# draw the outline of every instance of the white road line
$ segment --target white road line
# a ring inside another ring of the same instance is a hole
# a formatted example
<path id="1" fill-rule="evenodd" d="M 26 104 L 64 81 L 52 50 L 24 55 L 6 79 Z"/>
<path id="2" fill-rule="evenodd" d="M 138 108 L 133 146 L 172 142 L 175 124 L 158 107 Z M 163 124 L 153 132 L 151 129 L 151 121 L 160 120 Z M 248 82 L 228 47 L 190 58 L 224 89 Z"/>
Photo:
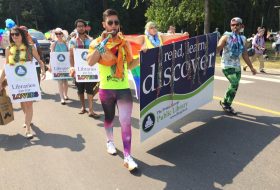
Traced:
<path id="1" fill-rule="evenodd" d="M 256 76 L 242 75 L 242 78 L 254 79 L 259 80 L 267 81 L 271 82 L 280 83 L 280 79 L 276 79 L 264 77 Z"/>
<path id="2" fill-rule="evenodd" d="M 214 78 L 218 80 L 228 81 L 228 79 L 226 77 L 218 76 L 215 75 Z M 244 84 L 253 83 L 255 83 L 253 81 L 243 80 L 241 78 L 240 83 Z"/>

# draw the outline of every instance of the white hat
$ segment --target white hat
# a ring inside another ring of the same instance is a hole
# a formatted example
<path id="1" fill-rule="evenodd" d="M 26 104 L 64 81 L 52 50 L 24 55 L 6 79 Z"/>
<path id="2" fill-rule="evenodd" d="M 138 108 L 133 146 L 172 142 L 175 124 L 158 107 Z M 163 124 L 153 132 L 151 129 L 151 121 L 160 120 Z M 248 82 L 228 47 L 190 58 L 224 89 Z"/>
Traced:
<path id="1" fill-rule="evenodd" d="M 241 24 L 242 24 L 242 19 L 238 17 L 235 17 L 231 19 L 231 24 L 233 22 L 237 22 Z"/>
<path id="2" fill-rule="evenodd" d="M 53 31 L 56 33 L 63 33 L 63 30 L 61 28 L 57 28 Z"/>

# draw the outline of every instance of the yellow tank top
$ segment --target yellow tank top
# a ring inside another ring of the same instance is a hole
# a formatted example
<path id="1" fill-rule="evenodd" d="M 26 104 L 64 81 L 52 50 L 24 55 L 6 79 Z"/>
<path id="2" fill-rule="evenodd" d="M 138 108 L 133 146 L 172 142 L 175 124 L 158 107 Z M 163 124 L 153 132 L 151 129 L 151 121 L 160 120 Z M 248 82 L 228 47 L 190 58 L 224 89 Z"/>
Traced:
<path id="1" fill-rule="evenodd" d="M 145 34 L 145 47 L 149 49 L 155 48 L 155 47 L 151 42 Z M 160 41 L 160 46 L 162 46 L 163 45 L 162 40 L 160 36 L 158 36 Z"/>

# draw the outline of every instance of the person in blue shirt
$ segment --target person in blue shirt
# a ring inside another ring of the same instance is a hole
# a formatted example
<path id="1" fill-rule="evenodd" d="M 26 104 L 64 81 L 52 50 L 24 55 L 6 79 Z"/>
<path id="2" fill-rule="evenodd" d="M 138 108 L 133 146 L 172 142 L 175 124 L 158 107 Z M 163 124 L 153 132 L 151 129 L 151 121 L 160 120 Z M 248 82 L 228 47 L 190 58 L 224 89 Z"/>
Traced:
<path id="1" fill-rule="evenodd" d="M 240 57 L 242 56 L 244 60 L 250 69 L 253 75 L 255 75 L 256 71 L 253 66 L 249 58 L 245 44 L 246 40 L 245 36 L 239 34 L 242 27 L 242 19 L 238 17 L 233 17 L 230 22 L 231 32 L 225 32 L 219 41 L 217 47 L 217 52 L 219 52 L 223 49 L 221 64 L 222 70 L 225 76 L 229 81 L 230 85 L 222 101 L 219 102 L 225 112 L 231 114 L 235 115 L 237 114 L 231 105 L 236 94 L 239 84 L 241 77 L 241 72 Z"/>

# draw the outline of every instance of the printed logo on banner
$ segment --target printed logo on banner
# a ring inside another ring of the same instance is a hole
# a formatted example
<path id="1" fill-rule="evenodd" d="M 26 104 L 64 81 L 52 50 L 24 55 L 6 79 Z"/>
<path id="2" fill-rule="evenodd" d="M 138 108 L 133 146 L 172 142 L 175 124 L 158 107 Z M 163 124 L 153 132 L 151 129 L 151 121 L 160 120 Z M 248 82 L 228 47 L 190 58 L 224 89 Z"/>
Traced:
<path id="1" fill-rule="evenodd" d="M 153 113 L 149 113 L 144 119 L 142 124 L 142 128 L 144 132 L 148 132 L 154 127 L 155 123 L 155 117 Z"/>
<path id="2" fill-rule="evenodd" d="M 66 58 L 65 57 L 63 54 L 58 54 L 57 59 L 58 61 L 63 62 L 64 62 Z"/>
<path id="3" fill-rule="evenodd" d="M 16 75 L 22 77 L 26 75 L 27 71 L 27 69 L 22 65 L 20 65 L 16 67 L 15 70 Z"/>
<path id="4" fill-rule="evenodd" d="M 88 53 L 89 52 L 85 51 L 83 53 L 82 51 L 81 58 L 85 61 L 86 61 Z"/>

